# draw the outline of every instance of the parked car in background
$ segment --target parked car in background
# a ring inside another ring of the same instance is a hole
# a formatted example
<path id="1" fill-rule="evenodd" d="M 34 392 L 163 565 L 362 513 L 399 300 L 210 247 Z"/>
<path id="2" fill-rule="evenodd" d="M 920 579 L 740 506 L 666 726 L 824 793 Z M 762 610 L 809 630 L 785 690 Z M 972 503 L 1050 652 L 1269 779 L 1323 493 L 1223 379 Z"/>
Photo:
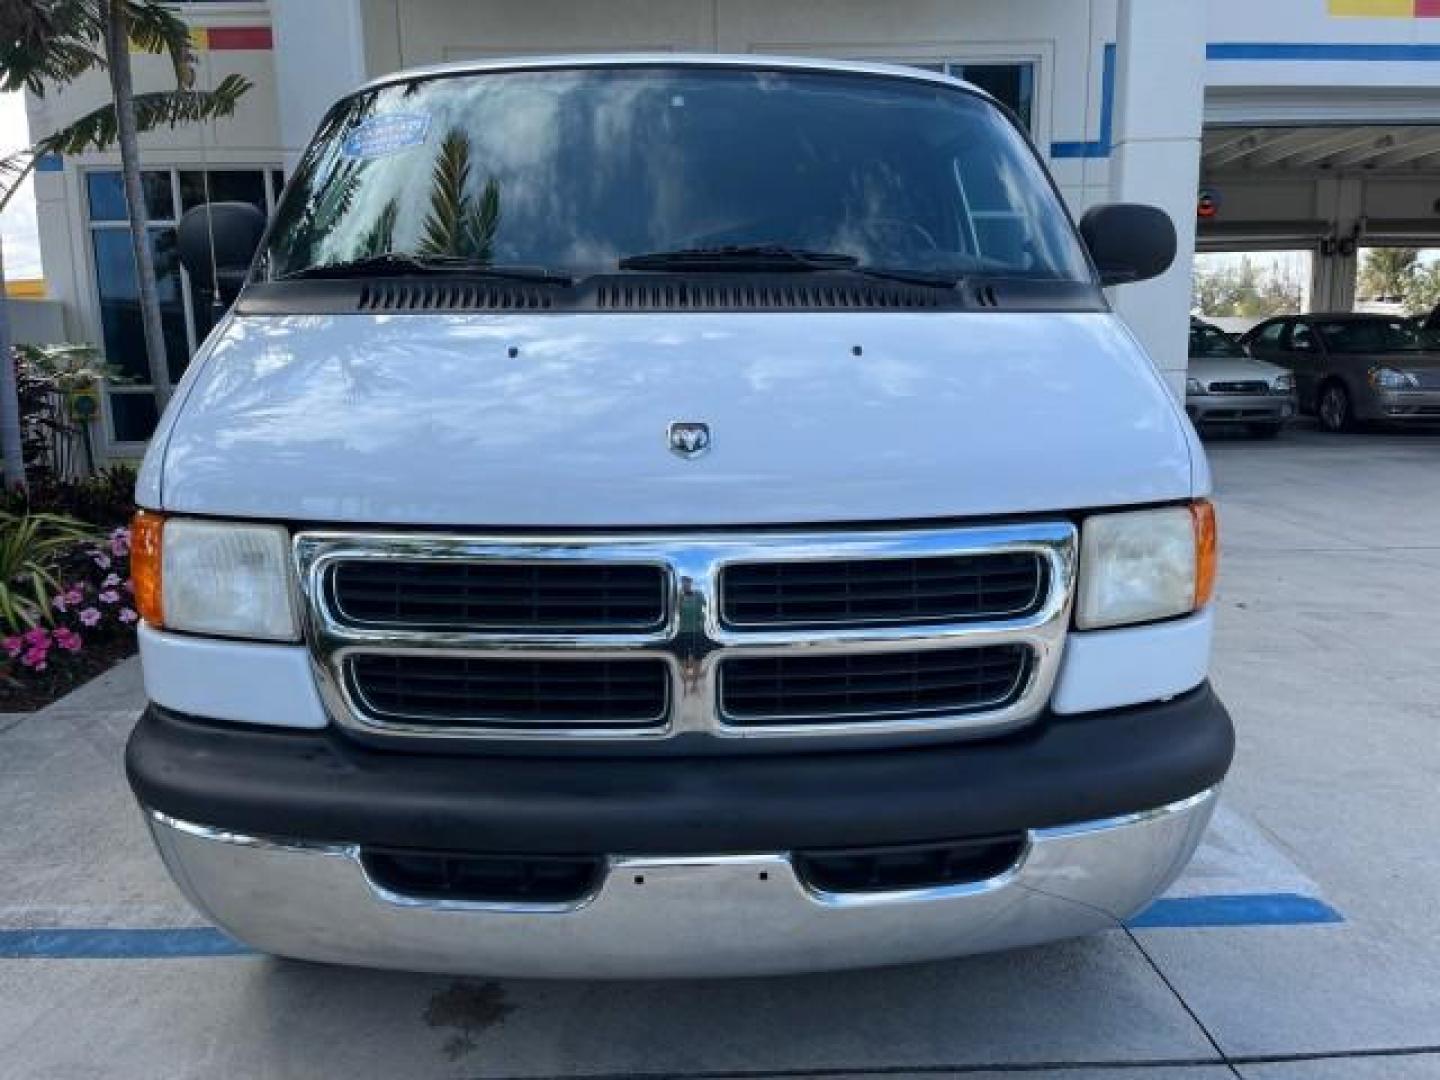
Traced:
<path id="1" fill-rule="evenodd" d="M 1297 411 L 1294 376 L 1284 368 L 1252 358 L 1233 336 L 1206 322 L 1192 318 L 1190 327 L 1186 409 L 1196 426 L 1211 424 L 1242 427 L 1255 437 L 1268 438 L 1278 435 L 1284 425 Z"/>
<path id="2" fill-rule="evenodd" d="M 1377 314 L 1343 313 L 1277 317 L 1260 324 L 1242 336 L 1241 343 L 1253 357 L 1283 366 L 1295 373 L 1301 411 L 1315 413 L 1325 431 L 1346 431 L 1365 421 L 1405 422 L 1440 421 L 1440 353 L 1427 333 L 1405 317 Z"/>

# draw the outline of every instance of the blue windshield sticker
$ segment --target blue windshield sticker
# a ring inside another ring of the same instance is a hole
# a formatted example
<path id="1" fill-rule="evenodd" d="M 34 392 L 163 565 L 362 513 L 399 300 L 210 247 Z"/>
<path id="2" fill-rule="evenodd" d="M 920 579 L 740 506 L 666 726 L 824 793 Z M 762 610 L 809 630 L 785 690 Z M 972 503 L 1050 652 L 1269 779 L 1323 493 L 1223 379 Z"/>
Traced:
<path id="1" fill-rule="evenodd" d="M 346 137 L 342 145 L 342 152 L 345 157 L 355 159 L 369 159 L 391 155 L 424 143 L 430 124 L 430 116 L 415 114 L 390 114 L 372 118 L 363 122 Z"/>

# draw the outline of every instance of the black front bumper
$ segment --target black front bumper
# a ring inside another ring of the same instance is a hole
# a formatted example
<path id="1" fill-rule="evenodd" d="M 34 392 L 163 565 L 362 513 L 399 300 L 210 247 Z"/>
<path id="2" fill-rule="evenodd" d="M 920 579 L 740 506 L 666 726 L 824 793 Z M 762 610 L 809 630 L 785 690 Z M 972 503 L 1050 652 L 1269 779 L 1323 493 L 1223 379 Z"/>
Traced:
<path id="1" fill-rule="evenodd" d="M 359 746 L 333 731 L 290 731 L 206 722 L 151 707 L 140 720 L 127 746 L 129 783 L 142 805 L 173 818 L 249 835 L 465 852 L 544 854 L 712 854 L 898 844 L 998 835 L 1102 819 L 1164 806 L 1212 787 L 1224 777 L 1233 755 L 1233 731 L 1228 714 L 1207 684 L 1172 701 L 1073 717 L 1046 716 L 1023 732 L 996 739 L 891 750 L 685 758 L 550 758 L 442 756 L 384 751 Z"/>

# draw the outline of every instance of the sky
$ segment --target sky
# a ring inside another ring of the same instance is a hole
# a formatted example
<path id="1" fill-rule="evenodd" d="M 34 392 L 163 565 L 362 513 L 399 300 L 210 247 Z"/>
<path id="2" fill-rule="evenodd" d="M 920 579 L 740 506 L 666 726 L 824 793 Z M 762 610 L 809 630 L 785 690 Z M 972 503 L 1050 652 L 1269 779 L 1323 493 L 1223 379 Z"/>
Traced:
<path id="1" fill-rule="evenodd" d="M 3 236 L 5 277 L 11 280 L 40 277 L 42 273 L 32 182 L 27 178 L 24 188 L 15 195 L 0 217 L 0 232 Z M 0 93 L 0 156 L 7 155 L 28 144 L 28 132 L 22 92 Z"/>

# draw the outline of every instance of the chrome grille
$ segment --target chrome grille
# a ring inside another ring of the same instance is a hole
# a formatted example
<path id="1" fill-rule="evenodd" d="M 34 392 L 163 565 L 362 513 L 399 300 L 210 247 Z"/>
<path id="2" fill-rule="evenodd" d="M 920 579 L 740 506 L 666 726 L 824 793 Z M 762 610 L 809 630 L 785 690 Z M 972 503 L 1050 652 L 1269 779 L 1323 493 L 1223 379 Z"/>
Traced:
<path id="1" fill-rule="evenodd" d="M 869 721 L 937 714 L 958 715 L 1007 703 L 1021 692 L 1032 651 L 1021 644 L 911 652 L 849 653 L 831 656 L 786 656 L 723 660 L 720 671 L 720 704 L 725 718 L 736 724 L 788 723 L 851 717 Z"/>
<path id="2" fill-rule="evenodd" d="M 1044 601 L 1045 559 L 1034 552 L 1003 552 L 983 555 L 940 556 L 920 559 L 827 559 L 803 562 L 762 562 L 726 567 L 721 576 L 721 618 L 731 627 L 831 627 L 1009 618 L 1032 612 Z"/>
<path id="3" fill-rule="evenodd" d="M 1246 380 L 1244 381 L 1216 381 L 1209 384 L 1209 392 L 1223 394 L 1264 394 L 1269 392 L 1269 384 L 1262 380 Z"/>
<path id="4" fill-rule="evenodd" d="M 335 722 L 364 739 L 570 740 L 577 743 L 652 742 L 687 735 L 693 751 L 728 740 L 788 740 L 854 737 L 895 742 L 962 732 L 997 732 L 1023 724 L 1043 710 L 1057 671 L 1073 594 L 1077 532 L 1068 521 L 952 528 L 792 532 L 489 536 L 309 532 L 295 537 L 297 566 L 322 698 Z"/>
<path id="5" fill-rule="evenodd" d="M 657 565 L 619 564 L 381 560 L 339 561 L 329 581 L 334 609 L 341 620 L 362 626 L 529 631 L 644 630 L 660 626 L 665 616 L 666 583 L 663 569 Z"/>

